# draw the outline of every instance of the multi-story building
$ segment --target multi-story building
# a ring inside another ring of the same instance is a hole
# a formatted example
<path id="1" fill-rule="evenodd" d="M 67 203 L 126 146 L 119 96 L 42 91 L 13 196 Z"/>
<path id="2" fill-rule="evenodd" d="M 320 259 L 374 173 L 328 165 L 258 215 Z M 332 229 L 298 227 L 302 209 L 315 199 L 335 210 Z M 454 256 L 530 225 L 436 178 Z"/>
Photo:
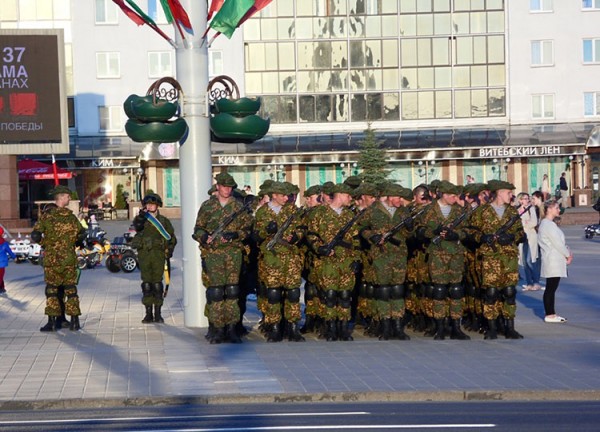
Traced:
<path id="1" fill-rule="evenodd" d="M 252 144 L 212 143 L 213 165 L 217 171 L 226 167 L 241 185 L 250 185 L 254 191 L 267 178 L 284 178 L 305 187 L 325 180 L 341 181 L 345 176 L 360 172 L 356 155 L 366 127 L 372 127 L 388 152 L 392 178 L 409 187 L 441 177 L 457 182 L 509 178 L 521 191 L 539 189 L 543 175 L 548 173 L 552 186 L 566 169 L 572 188 L 598 187 L 593 130 L 600 120 L 600 25 L 600 0 L 569 1 L 533 0 L 277 0 L 243 25 L 230 40 L 220 36 L 209 49 L 210 75 L 230 74 L 246 96 L 260 96 L 263 102 L 262 115 L 271 117 L 271 130 L 265 138 Z M 113 200 L 112 191 L 121 183 L 134 199 L 146 187 L 162 193 L 167 207 L 179 207 L 178 146 L 165 149 L 133 143 L 125 134 L 122 103 L 130 93 L 144 94 L 153 81 L 162 76 L 176 75 L 174 49 L 146 27 L 136 27 L 111 0 L 84 2 L 69 0 L 0 0 L 0 28 L 60 27 L 65 30 L 71 139 L 71 153 L 58 157 L 65 166 L 80 171 L 75 183 L 86 204 Z M 161 15 L 160 0 L 136 0 L 137 4 L 156 20 L 167 34 L 174 34 Z"/>

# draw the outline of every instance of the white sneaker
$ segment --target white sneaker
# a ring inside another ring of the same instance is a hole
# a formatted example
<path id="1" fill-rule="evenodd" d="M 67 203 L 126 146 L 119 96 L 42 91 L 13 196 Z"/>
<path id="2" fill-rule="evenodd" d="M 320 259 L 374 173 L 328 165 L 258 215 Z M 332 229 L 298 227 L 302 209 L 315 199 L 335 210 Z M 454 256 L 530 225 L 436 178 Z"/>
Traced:
<path id="1" fill-rule="evenodd" d="M 543 286 L 537 283 L 533 285 L 534 289 L 534 290 L 538 291 L 536 290 L 543 290 L 541 291 L 545 290 L 545 286 Z"/>
<path id="2" fill-rule="evenodd" d="M 533 286 L 531 285 L 523 285 L 523 291 L 531 291 L 533 290 Z"/>
<path id="3" fill-rule="evenodd" d="M 547 323 L 563 323 L 567 321 L 566 318 L 562 317 L 558 315 L 549 315 L 545 317 L 544 320 Z"/>

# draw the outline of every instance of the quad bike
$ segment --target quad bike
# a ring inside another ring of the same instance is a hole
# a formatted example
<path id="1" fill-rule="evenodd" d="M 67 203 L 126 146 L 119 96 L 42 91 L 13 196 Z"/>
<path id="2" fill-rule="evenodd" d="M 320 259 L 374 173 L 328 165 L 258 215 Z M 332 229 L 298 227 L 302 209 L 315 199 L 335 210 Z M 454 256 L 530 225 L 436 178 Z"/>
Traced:
<path id="1" fill-rule="evenodd" d="M 586 239 L 591 239 L 595 236 L 600 235 L 600 224 L 593 224 L 586 226 L 584 230 Z"/>
<path id="2" fill-rule="evenodd" d="M 88 236 L 83 242 L 83 247 L 76 247 L 77 261 L 77 267 L 81 270 L 88 268 L 93 268 L 101 263 L 110 250 L 110 242 L 105 237 L 106 233 L 101 230 L 95 232 L 93 237 Z"/>
<path id="3" fill-rule="evenodd" d="M 138 264 L 137 253 L 128 243 L 126 238 L 122 237 L 115 237 L 111 245 L 106 262 L 106 266 L 109 271 L 113 273 L 117 273 L 121 270 L 126 273 L 131 273 L 137 268 Z"/>

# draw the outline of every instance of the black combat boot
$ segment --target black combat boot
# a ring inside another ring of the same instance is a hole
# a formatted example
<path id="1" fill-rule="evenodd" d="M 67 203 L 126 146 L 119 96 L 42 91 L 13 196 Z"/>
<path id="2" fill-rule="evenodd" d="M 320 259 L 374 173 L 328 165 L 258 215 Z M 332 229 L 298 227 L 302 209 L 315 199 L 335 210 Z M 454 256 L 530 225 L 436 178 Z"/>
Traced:
<path id="1" fill-rule="evenodd" d="M 68 328 L 72 331 L 77 331 L 81 329 L 79 320 L 79 316 L 71 316 L 70 327 Z"/>
<path id="2" fill-rule="evenodd" d="M 227 337 L 231 343 L 242 343 L 242 340 L 239 335 L 236 329 L 236 324 L 230 324 L 228 325 L 227 326 Z"/>
<path id="3" fill-rule="evenodd" d="M 381 332 L 379 336 L 379 340 L 389 340 L 391 336 L 391 319 L 385 318 L 381 321 Z"/>
<path id="4" fill-rule="evenodd" d="M 506 333 L 506 324 L 505 320 L 503 316 L 499 316 L 496 321 L 497 321 L 497 333 L 503 335 L 507 334 Z"/>
<path id="5" fill-rule="evenodd" d="M 306 315 L 304 326 L 300 329 L 300 333 L 304 334 L 309 333 L 314 331 L 315 327 L 315 317 L 311 315 Z"/>
<path id="6" fill-rule="evenodd" d="M 339 322 L 339 330 L 338 334 L 339 340 L 344 341 L 353 341 L 353 337 L 351 335 L 351 331 L 348 320 L 342 320 L 340 321 Z"/>
<path id="7" fill-rule="evenodd" d="M 142 320 L 142 323 L 152 323 L 154 320 L 153 316 L 152 305 L 147 305 L 145 306 L 146 314 Z"/>
<path id="8" fill-rule="evenodd" d="M 506 328 L 505 335 L 506 339 L 521 339 L 524 337 L 514 329 L 514 319 L 507 319 L 506 322 Z"/>
<path id="9" fill-rule="evenodd" d="M 488 319 L 487 322 L 488 323 L 486 333 L 485 331 L 484 339 L 487 340 L 493 340 L 498 338 L 496 323 L 496 319 Z"/>
<path id="10" fill-rule="evenodd" d="M 444 340 L 445 338 L 446 330 L 445 326 L 444 319 L 435 319 L 436 329 L 436 331 L 434 335 L 434 340 Z"/>
<path id="11" fill-rule="evenodd" d="M 215 327 L 213 336 L 211 340 L 210 339 L 210 344 L 221 344 L 225 339 L 225 328 L 223 327 Z"/>
<path id="12" fill-rule="evenodd" d="M 300 328 L 298 323 L 294 323 L 288 323 L 288 340 L 292 342 L 298 342 L 305 341 L 305 338 L 302 336 Z"/>
<path id="13" fill-rule="evenodd" d="M 161 305 L 155 305 L 154 308 L 154 322 L 157 323 L 164 323 L 164 320 L 161 314 Z"/>
<path id="14" fill-rule="evenodd" d="M 451 331 L 450 338 L 456 340 L 470 340 L 470 337 L 463 332 L 462 332 L 460 324 L 460 319 L 452 319 L 451 322 Z"/>
<path id="15" fill-rule="evenodd" d="M 329 341 L 337 341 L 338 338 L 337 333 L 337 329 L 336 320 L 329 320 L 324 324 L 326 325 L 325 336 L 326 340 Z"/>
<path id="16" fill-rule="evenodd" d="M 56 329 L 59 330 L 64 327 L 66 328 L 70 326 L 70 322 L 67 320 L 65 315 L 63 314 L 60 316 L 56 317 Z"/>
<path id="17" fill-rule="evenodd" d="M 273 324 L 267 338 L 267 342 L 278 342 L 282 341 L 282 333 L 279 321 L 278 323 Z"/>
<path id="18" fill-rule="evenodd" d="M 400 318 L 397 318 L 392 320 L 392 328 L 393 336 L 395 339 L 402 340 L 410 340 L 410 338 L 404 331 L 404 320 Z"/>
<path id="19" fill-rule="evenodd" d="M 41 333 L 42 332 L 52 332 L 56 331 L 57 327 L 56 326 L 56 317 L 52 316 L 48 316 L 48 321 L 46 325 L 40 328 Z"/>
<path id="20" fill-rule="evenodd" d="M 206 339 L 210 341 L 213 339 L 215 331 L 215 328 L 213 324 L 209 322 L 207 333 L 206 332 L 205 339 Z"/>

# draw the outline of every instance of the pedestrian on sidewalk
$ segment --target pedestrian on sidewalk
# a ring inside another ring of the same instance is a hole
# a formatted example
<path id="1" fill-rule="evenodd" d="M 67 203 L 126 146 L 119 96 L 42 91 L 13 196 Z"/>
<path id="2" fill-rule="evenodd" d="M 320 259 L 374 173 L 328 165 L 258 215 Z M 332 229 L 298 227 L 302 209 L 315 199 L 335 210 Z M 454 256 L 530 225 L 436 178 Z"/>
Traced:
<path id="1" fill-rule="evenodd" d="M 521 215 L 521 220 L 527 240 L 519 245 L 519 264 L 524 268 L 525 284 L 522 291 L 536 291 L 541 289 L 540 280 L 540 268 L 539 249 L 537 237 L 537 228 L 539 223 L 535 206 L 532 205 L 526 212 L 525 209 L 530 206 L 530 196 L 526 192 L 518 193 L 517 200 L 518 204 L 517 209 Z"/>
<path id="2" fill-rule="evenodd" d="M 161 310 L 166 294 L 164 290 L 163 279 L 165 272 L 170 272 L 169 262 L 177 242 L 172 224 L 168 218 L 160 214 L 158 208 L 162 206 L 162 198 L 156 193 L 147 193 L 142 201 L 143 207 L 133 221 L 136 234 L 133 238 L 131 246 L 138 251 L 138 260 L 141 273 L 142 303 L 145 307 L 146 313 L 141 323 L 164 323 Z"/>
<path id="3" fill-rule="evenodd" d="M 44 249 L 44 271 L 46 303 L 45 313 L 48 317 L 48 323 L 39 330 L 43 332 L 51 332 L 61 328 L 62 322 L 60 318 L 65 312 L 71 317 L 70 330 L 75 331 L 80 329 L 79 317 L 81 313 L 77 288 L 78 275 L 75 245 L 83 240 L 85 236 L 85 230 L 80 223 L 76 215 L 67 207 L 71 197 L 71 191 L 67 186 L 57 185 L 51 192 L 56 205 L 45 212 L 35 225 L 31 234 L 32 241 L 39 243 Z M 64 301 L 64 312 L 60 305 Z"/>
<path id="4" fill-rule="evenodd" d="M 0 227 L 0 294 L 5 294 L 6 292 L 4 278 L 6 268 L 8 264 L 9 259 L 16 259 L 16 255 L 12 251 L 8 243 L 4 238 L 4 228 Z"/>
<path id="5" fill-rule="evenodd" d="M 567 266 L 572 262 L 573 258 L 572 253 L 565 242 L 565 237 L 563 232 L 553 220 L 560 215 L 560 208 L 559 203 L 555 200 L 550 200 L 545 203 L 545 216 L 539 226 L 538 239 L 541 249 L 542 258 L 541 275 L 546 278 L 546 288 L 543 299 L 545 312 L 545 322 L 550 323 L 561 323 L 566 322 L 566 319 L 557 314 L 555 310 L 555 294 L 558 288 L 561 277 L 567 277 Z"/>

